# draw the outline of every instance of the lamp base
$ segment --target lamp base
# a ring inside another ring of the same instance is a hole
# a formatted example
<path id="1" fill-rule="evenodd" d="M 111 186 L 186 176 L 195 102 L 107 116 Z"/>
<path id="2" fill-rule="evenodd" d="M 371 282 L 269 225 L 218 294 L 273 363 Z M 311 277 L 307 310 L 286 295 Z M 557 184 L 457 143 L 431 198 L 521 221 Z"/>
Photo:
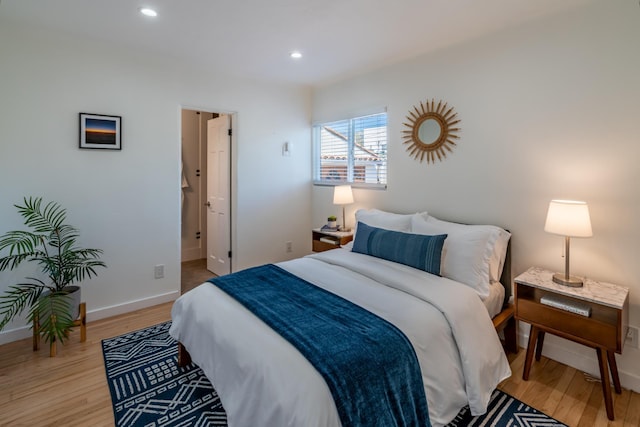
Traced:
<path id="1" fill-rule="evenodd" d="M 562 285 L 572 287 L 583 287 L 583 279 L 575 276 L 570 276 L 567 278 L 564 273 L 555 273 L 553 276 L 553 282 Z"/>

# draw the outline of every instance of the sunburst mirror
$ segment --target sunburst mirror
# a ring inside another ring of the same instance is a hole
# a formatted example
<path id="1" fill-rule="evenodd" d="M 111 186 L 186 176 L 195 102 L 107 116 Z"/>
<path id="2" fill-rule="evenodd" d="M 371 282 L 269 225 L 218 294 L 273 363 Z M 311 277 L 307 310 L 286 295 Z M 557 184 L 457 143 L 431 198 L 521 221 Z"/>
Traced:
<path id="1" fill-rule="evenodd" d="M 418 106 L 414 106 L 407 117 L 408 123 L 402 123 L 410 129 L 403 131 L 403 143 L 408 144 L 407 152 L 421 162 L 424 160 L 435 163 L 436 158 L 441 161 L 446 157 L 447 152 L 452 152 L 452 147 L 456 146 L 455 140 L 459 139 L 457 133 L 461 129 L 455 126 L 460 122 L 453 107 L 448 107 L 446 102 L 433 100 L 422 103 Z"/>

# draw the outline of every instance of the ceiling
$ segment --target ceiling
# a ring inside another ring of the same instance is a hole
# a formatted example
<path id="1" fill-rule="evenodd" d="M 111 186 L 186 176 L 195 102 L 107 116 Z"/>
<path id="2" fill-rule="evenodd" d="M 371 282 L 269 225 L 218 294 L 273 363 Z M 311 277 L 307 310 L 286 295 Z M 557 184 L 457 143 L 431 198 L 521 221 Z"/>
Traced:
<path id="1" fill-rule="evenodd" d="M 4 20 L 26 26 L 42 27 L 80 37 L 104 41 L 137 50 L 157 53 L 220 74 L 280 82 L 318 86 L 478 37 L 543 16 L 578 7 L 594 0 L 285 0 L 0 0 L 0 26 Z M 143 6 L 153 7 L 159 13 L 156 18 L 143 17 L 137 10 Z M 292 50 L 299 50 L 305 56 L 294 61 L 288 56 Z"/>

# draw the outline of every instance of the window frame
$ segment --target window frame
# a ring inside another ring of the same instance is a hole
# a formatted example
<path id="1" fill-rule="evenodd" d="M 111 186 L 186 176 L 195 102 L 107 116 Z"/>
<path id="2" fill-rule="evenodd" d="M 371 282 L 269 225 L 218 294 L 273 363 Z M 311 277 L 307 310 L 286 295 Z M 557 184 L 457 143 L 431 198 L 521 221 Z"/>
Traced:
<path id="1" fill-rule="evenodd" d="M 388 114 L 386 109 L 374 111 L 366 114 L 350 115 L 350 117 L 333 120 L 327 120 L 313 123 L 312 128 L 313 182 L 313 186 L 325 186 L 332 187 L 340 185 L 350 185 L 355 188 L 364 188 L 386 190 L 388 185 L 388 147 L 389 143 L 388 132 L 389 127 L 388 122 Z M 385 114 L 385 156 L 384 160 L 385 176 L 385 183 L 369 183 L 358 181 L 354 181 L 354 175 L 356 172 L 356 159 L 354 154 L 355 140 L 355 136 L 354 127 L 357 120 L 367 117 L 381 114 Z M 330 123 L 340 122 L 343 121 L 349 121 L 349 137 L 347 143 L 347 180 L 324 180 L 320 179 L 321 169 L 321 139 L 320 134 L 323 126 Z"/>

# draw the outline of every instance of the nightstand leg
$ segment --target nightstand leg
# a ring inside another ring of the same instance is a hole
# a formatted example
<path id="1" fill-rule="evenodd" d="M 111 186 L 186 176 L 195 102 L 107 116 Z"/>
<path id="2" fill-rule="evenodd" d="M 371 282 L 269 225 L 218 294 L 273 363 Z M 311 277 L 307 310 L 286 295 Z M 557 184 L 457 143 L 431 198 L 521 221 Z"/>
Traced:
<path id="1" fill-rule="evenodd" d="M 533 359 L 533 354 L 536 347 L 537 340 L 539 332 L 538 328 L 534 326 L 531 326 L 527 350 L 523 372 L 523 377 L 522 375 L 523 380 L 528 380 L 531 366 Z"/>
<path id="2" fill-rule="evenodd" d="M 544 342 L 545 332 L 543 331 L 539 331 L 537 341 L 536 347 L 535 358 L 536 361 L 540 361 L 543 346 Z"/>
<path id="3" fill-rule="evenodd" d="M 607 351 L 603 348 L 597 348 L 596 351 L 597 353 L 600 371 L 602 388 L 604 397 L 607 416 L 609 420 L 614 420 L 614 412 L 613 403 L 610 384 L 609 374 L 609 370 L 607 367 Z"/>
<path id="4" fill-rule="evenodd" d="M 615 357 L 615 352 L 608 350 L 607 352 L 607 356 L 609 364 L 609 369 L 610 369 L 614 384 L 614 388 L 617 394 L 621 394 L 621 386 L 618 373 L 617 365 Z"/>

